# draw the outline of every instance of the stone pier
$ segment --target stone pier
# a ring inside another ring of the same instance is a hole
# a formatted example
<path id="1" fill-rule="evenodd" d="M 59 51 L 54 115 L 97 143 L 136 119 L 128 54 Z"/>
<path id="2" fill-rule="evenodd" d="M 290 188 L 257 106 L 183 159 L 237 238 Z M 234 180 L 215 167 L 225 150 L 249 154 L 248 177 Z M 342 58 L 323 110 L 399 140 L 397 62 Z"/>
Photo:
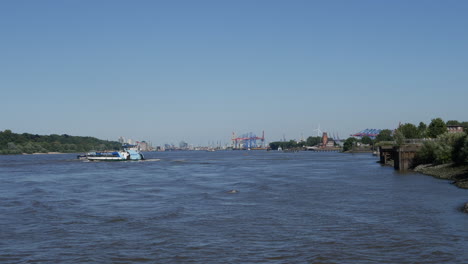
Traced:
<path id="1" fill-rule="evenodd" d="M 393 160 L 393 165 L 395 169 L 401 172 L 404 172 L 412 168 L 414 163 L 414 159 L 417 152 L 422 146 L 422 144 L 405 144 L 401 146 L 382 146 L 379 148 L 380 154 L 380 162 L 383 164 L 390 164 L 389 160 Z"/>

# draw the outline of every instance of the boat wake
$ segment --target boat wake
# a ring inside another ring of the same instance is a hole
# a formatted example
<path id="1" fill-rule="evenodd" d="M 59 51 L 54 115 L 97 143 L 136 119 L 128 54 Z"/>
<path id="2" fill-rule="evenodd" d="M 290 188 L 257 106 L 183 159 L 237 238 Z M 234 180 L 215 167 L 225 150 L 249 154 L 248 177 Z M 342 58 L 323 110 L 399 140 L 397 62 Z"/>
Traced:
<path id="1" fill-rule="evenodd" d="M 143 159 L 145 160 L 140 160 L 140 162 L 152 162 L 159 161 L 162 159 Z"/>

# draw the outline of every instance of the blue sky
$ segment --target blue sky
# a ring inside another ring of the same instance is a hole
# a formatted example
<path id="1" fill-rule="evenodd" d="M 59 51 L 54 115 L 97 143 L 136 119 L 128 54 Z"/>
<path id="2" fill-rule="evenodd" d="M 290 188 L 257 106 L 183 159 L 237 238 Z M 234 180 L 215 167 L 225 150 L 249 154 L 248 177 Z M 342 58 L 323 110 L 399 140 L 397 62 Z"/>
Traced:
<path id="1" fill-rule="evenodd" d="M 323 130 L 339 134 L 342 138 L 366 128 L 394 128 L 400 123 L 428 123 L 434 117 L 467 121 L 468 105 L 468 1 L 297 1 L 242 1 L 46 1 L 0 1 L 0 85 L 3 111 L 0 115 L 0 130 L 10 129 L 17 133 L 66 134 L 116 140 L 119 136 L 151 141 L 154 145 L 184 141 L 197 145 L 205 145 L 213 141 L 228 142 L 233 131 L 239 134 L 253 132 L 260 135 L 264 129 L 268 141 L 278 140 L 284 136 L 289 139 L 310 136 L 319 123 Z"/>

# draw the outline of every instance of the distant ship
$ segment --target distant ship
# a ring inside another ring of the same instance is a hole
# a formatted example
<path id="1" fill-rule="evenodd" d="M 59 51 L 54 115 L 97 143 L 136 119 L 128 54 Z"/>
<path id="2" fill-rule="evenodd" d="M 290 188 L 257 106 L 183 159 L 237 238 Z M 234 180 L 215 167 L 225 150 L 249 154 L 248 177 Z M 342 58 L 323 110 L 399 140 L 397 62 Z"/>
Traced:
<path id="1" fill-rule="evenodd" d="M 85 159 L 92 161 L 115 161 L 138 160 L 144 160 L 144 156 L 143 155 L 139 150 L 137 146 L 138 145 L 123 145 L 123 150 L 121 151 L 105 152 L 92 152 L 88 153 L 85 155 Z"/>

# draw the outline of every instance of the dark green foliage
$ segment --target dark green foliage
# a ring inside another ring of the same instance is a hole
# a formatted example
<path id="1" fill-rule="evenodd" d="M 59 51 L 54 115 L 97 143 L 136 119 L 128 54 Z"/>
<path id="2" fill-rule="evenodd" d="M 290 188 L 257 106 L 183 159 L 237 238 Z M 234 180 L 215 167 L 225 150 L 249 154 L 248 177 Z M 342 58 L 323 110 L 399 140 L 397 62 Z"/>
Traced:
<path id="1" fill-rule="evenodd" d="M 427 132 L 427 126 L 424 122 L 420 122 L 418 126 L 418 131 L 420 138 L 426 138 Z"/>
<path id="2" fill-rule="evenodd" d="M 292 140 L 285 142 L 283 141 L 271 142 L 269 145 L 272 150 L 276 150 L 280 147 L 284 150 L 289 149 L 301 147 L 303 145 L 299 145 L 293 140 Z"/>
<path id="3" fill-rule="evenodd" d="M 416 155 L 415 160 L 415 164 L 441 164 L 453 162 L 458 165 L 463 164 L 468 162 L 468 137 L 466 133 L 447 133 L 447 126 L 463 126 L 466 132 L 465 126 L 468 126 L 468 122 L 460 122 L 456 120 L 450 120 L 445 123 L 441 118 L 436 118 L 431 120 L 431 122 L 428 127 L 422 122 L 419 124 L 418 128 L 421 138 L 428 138 L 426 137 L 434 138 L 434 140 L 424 142 L 424 145 Z"/>
<path id="4" fill-rule="evenodd" d="M 343 147 L 343 151 L 347 151 L 353 149 L 353 146 L 356 144 L 357 140 L 356 138 L 352 137 L 351 137 L 347 139 L 346 140 L 344 143 Z"/>
<path id="5" fill-rule="evenodd" d="M 465 129 L 463 130 L 468 133 L 468 121 L 464 121 L 466 122 L 461 122 L 461 126 Z"/>
<path id="6" fill-rule="evenodd" d="M 300 140 L 302 141 L 297 142 L 297 147 L 305 147 L 306 145 L 306 141 Z"/>
<path id="7" fill-rule="evenodd" d="M 443 133 L 447 132 L 447 127 L 444 121 L 440 118 L 434 118 L 436 119 L 432 119 L 431 122 L 428 127 L 427 132 L 427 136 L 431 138 L 435 138 L 440 135 L 445 134 Z"/>
<path id="8" fill-rule="evenodd" d="M 402 146 L 400 145 L 404 144 L 406 138 L 405 137 L 401 131 L 397 129 L 394 134 L 394 139 L 397 146 Z"/>
<path id="9" fill-rule="evenodd" d="M 269 147 L 273 150 L 277 150 L 281 145 L 279 144 L 282 142 L 277 141 L 275 142 L 273 142 L 269 143 Z"/>
<path id="10" fill-rule="evenodd" d="M 452 157 L 453 162 L 460 165 L 461 164 L 468 163 L 468 134 L 464 134 L 454 142 Z"/>
<path id="11" fill-rule="evenodd" d="M 388 129 L 383 129 L 376 137 L 376 142 L 389 141 L 393 141 L 392 131 Z"/>
<path id="12" fill-rule="evenodd" d="M 313 137 L 311 136 L 307 138 L 306 143 L 307 146 L 313 146 L 317 145 L 322 142 L 322 138 L 320 137 Z"/>
<path id="13" fill-rule="evenodd" d="M 397 130 L 397 131 L 401 132 L 404 138 L 409 139 L 416 139 L 421 138 L 419 130 L 416 126 L 410 123 L 406 123 L 406 124 L 400 126 Z"/>
<path id="14" fill-rule="evenodd" d="M 467 148 L 464 148 L 466 140 L 466 133 L 449 133 L 447 132 L 443 134 L 438 136 L 436 140 L 430 141 L 425 142 L 421 148 L 416 155 L 415 160 L 415 164 L 442 164 L 449 163 L 453 161 L 457 163 L 463 163 L 468 155 Z"/>
<path id="15" fill-rule="evenodd" d="M 93 137 L 84 137 L 65 135 L 59 135 L 53 134 L 48 136 L 44 136 L 25 133 L 21 134 L 15 134 L 10 130 L 6 130 L 0 133 L 0 154 L 10 154 L 33 153 L 61 152 L 66 153 L 74 153 L 87 152 L 91 150 L 119 150 L 121 146 L 120 142 L 100 140 Z"/>
<path id="16" fill-rule="evenodd" d="M 287 141 L 281 141 L 271 142 L 269 145 L 272 150 L 276 150 L 280 147 L 284 150 L 288 149 L 299 148 L 306 146 L 313 146 L 317 145 L 322 142 L 322 138 L 320 137 L 313 137 L 311 136 L 307 138 L 306 142 L 301 142 L 297 143 L 297 142 L 293 140 Z"/>
<path id="17" fill-rule="evenodd" d="M 423 144 L 423 145 L 420 150 L 416 153 L 416 155 L 414 159 L 414 165 L 425 164 L 431 164 L 435 163 L 436 157 L 435 153 L 436 143 L 433 141 L 428 141 Z"/>
<path id="18" fill-rule="evenodd" d="M 456 120 L 455 120 L 450 120 L 446 122 L 446 125 L 449 126 L 458 126 L 462 124 L 458 121 Z"/>
<path id="19" fill-rule="evenodd" d="M 368 136 L 364 136 L 363 138 L 362 136 L 361 142 L 362 144 L 371 145 L 373 144 L 373 140 L 369 137 Z"/>
<path id="20" fill-rule="evenodd" d="M 451 162 L 453 159 L 454 148 L 456 144 L 460 139 L 465 137 L 465 133 L 449 133 L 447 132 L 437 137 L 435 153 L 436 157 L 436 163 L 438 164 L 442 164 Z"/>

